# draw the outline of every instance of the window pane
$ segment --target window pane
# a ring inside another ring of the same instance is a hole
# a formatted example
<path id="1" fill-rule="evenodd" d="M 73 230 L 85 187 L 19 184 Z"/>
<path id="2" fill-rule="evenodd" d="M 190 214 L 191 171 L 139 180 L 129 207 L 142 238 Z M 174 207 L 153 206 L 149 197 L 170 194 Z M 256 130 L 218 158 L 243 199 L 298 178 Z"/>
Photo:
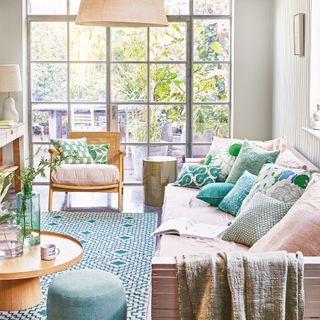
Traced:
<path id="1" fill-rule="evenodd" d="M 150 28 L 150 59 L 154 61 L 186 61 L 186 23 L 171 23 L 168 28 Z"/>
<path id="2" fill-rule="evenodd" d="M 48 142 L 52 139 L 57 138 L 66 138 L 68 131 L 68 118 L 67 105 L 52 104 L 47 104 L 43 105 L 39 104 L 32 105 L 32 109 L 33 127 L 32 125 L 33 141 L 36 142 Z"/>
<path id="3" fill-rule="evenodd" d="M 194 14 L 199 15 L 226 15 L 230 14 L 230 0 L 194 0 Z"/>
<path id="4" fill-rule="evenodd" d="M 121 137 L 121 142 L 124 143 L 134 142 L 137 143 L 146 143 L 148 139 L 147 134 L 148 136 L 147 126 L 148 110 L 146 105 L 113 105 L 112 108 L 112 122 L 111 126 L 114 131 L 120 131 Z"/>
<path id="5" fill-rule="evenodd" d="M 29 0 L 28 3 L 28 10 L 29 14 L 51 15 L 60 14 L 67 14 L 67 0 Z"/>
<path id="6" fill-rule="evenodd" d="M 147 28 L 111 28 L 112 61 L 147 61 Z"/>
<path id="7" fill-rule="evenodd" d="M 192 148 L 192 157 L 195 158 L 200 158 L 205 157 L 208 153 L 211 145 L 209 144 L 207 145 L 193 145 Z"/>
<path id="8" fill-rule="evenodd" d="M 142 102 L 147 100 L 147 66 L 144 64 L 129 64 L 124 63 L 120 64 L 114 64 L 112 68 L 112 101 L 127 101 Z"/>
<path id="9" fill-rule="evenodd" d="M 221 101 L 225 102 L 229 101 L 229 65 L 225 64 L 194 64 L 194 102 L 210 102 Z"/>
<path id="10" fill-rule="evenodd" d="M 107 131 L 106 124 L 106 105 L 71 105 L 71 122 L 73 131 Z"/>
<path id="11" fill-rule="evenodd" d="M 89 27 L 79 26 L 74 23 L 70 23 L 70 61 L 102 61 L 106 60 L 106 29 L 99 27 Z"/>
<path id="12" fill-rule="evenodd" d="M 198 143 L 207 142 L 211 142 L 215 136 L 224 137 L 229 137 L 229 106 L 221 105 L 223 106 L 201 105 L 193 105 L 193 142 Z"/>
<path id="13" fill-rule="evenodd" d="M 63 102 L 67 100 L 67 64 L 57 63 L 43 63 L 39 64 L 31 64 L 31 75 L 32 97 L 32 101 L 45 101 L 50 102 L 54 101 L 58 102 L 62 101 Z"/>
<path id="14" fill-rule="evenodd" d="M 195 20 L 194 27 L 194 60 L 200 61 L 230 60 L 230 24 L 229 20 Z"/>
<path id="15" fill-rule="evenodd" d="M 71 15 L 77 15 L 78 13 L 81 0 L 69 0 L 69 4 L 70 6 L 69 10 Z"/>
<path id="16" fill-rule="evenodd" d="M 185 141 L 186 117 L 186 109 L 185 105 L 175 105 L 171 106 L 167 105 L 156 105 L 151 106 L 150 119 L 150 143 L 161 142 L 180 143 Z"/>
<path id="17" fill-rule="evenodd" d="M 153 64 L 150 69 L 151 75 L 151 101 L 164 102 L 181 102 L 186 100 L 186 68 L 184 64 Z"/>
<path id="18" fill-rule="evenodd" d="M 84 102 L 91 101 L 105 101 L 106 97 L 106 65 L 101 63 L 100 64 L 90 63 L 86 64 L 83 63 L 79 64 L 70 64 L 70 85 L 71 101 L 80 101 Z"/>
<path id="19" fill-rule="evenodd" d="M 50 145 L 34 145 L 33 148 L 33 159 L 35 168 L 37 166 L 38 166 L 41 159 L 45 159 L 49 160 L 50 158 L 49 149 Z M 36 177 L 35 182 L 49 182 L 49 178 L 50 174 L 49 168 L 46 168 L 45 173 L 46 177 L 42 177 L 39 175 Z"/>
<path id="20" fill-rule="evenodd" d="M 166 0 L 164 1 L 166 14 L 171 15 L 185 15 L 189 14 L 189 0 Z"/>
<path id="21" fill-rule="evenodd" d="M 142 182 L 143 175 L 142 173 L 143 159 L 148 156 L 148 147 L 146 146 L 125 146 L 121 149 L 126 151 L 126 155 L 124 163 L 124 168 L 125 182 L 133 183 Z"/>
<path id="22" fill-rule="evenodd" d="M 35 61 L 39 60 L 46 61 L 63 61 L 67 59 L 67 23 L 63 22 L 32 22 L 31 25 L 31 60 Z"/>

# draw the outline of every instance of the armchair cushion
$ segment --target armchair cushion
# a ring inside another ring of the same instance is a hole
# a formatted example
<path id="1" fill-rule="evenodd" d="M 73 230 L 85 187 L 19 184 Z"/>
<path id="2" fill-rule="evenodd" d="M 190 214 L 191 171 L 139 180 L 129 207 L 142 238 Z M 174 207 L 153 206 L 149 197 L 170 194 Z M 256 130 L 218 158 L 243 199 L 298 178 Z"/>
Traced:
<path id="1" fill-rule="evenodd" d="M 108 154 L 109 144 L 88 144 L 88 149 L 91 156 L 95 163 L 100 164 L 107 164 L 108 162 Z"/>
<path id="2" fill-rule="evenodd" d="M 116 166 L 112 165 L 100 164 L 64 164 L 58 167 L 52 178 L 52 182 L 56 184 L 70 185 L 75 186 L 99 186 L 110 185 L 119 183 L 119 170 Z"/>

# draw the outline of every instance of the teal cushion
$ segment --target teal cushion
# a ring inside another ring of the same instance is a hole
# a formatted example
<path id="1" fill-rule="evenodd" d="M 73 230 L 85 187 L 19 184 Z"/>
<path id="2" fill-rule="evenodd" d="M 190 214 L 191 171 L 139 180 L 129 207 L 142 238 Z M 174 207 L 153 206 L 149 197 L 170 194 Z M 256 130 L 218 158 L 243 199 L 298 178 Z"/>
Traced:
<path id="1" fill-rule="evenodd" d="M 234 216 L 236 216 L 241 206 L 244 199 L 246 198 L 255 182 L 256 182 L 257 176 L 256 176 L 252 174 L 247 171 L 246 170 L 237 182 L 234 187 L 226 196 L 222 201 L 219 206 L 219 209 L 223 211 L 231 214 Z"/>
<path id="2" fill-rule="evenodd" d="M 202 188 L 197 196 L 197 198 L 210 204 L 214 206 L 218 206 L 223 199 L 230 191 L 234 186 L 234 184 L 224 183 L 212 183 L 207 185 Z"/>
<path id="3" fill-rule="evenodd" d="M 256 147 L 252 145 L 246 140 L 243 145 L 237 158 L 226 181 L 228 183 L 234 183 L 234 185 L 246 170 L 254 175 L 258 175 L 264 164 L 269 163 L 273 163 L 276 161 L 280 151 L 266 151 L 262 149 Z"/>
<path id="4" fill-rule="evenodd" d="M 56 277 L 52 282 L 49 288 L 47 302 L 47 320 L 95 320 L 99 319 L 110 320 L 125 320 L 127 315 L 126 295 L 121 282 L 118 278 L 110 273 L 98 270 L 82 270 L 78 271 L 73 271 L 64 273 Z"/>
<path id="5" fill-rule="evenodd" d="M 286 203 L 267 196 L 261 193 L 257 193 L 250 202 L 245 209 L 241 211 L 240 215 L 235 219 L 231 225 L 225 232 L 222 239 L 228 241 L 233 241 L 244 245 L 251 246 L 266 234 L 284 217 L 294 203 Z"/>
<path id="6" fill-rule="evenodd" d="M 215 182 L 220 171 L 219 167 L 209 165 L 209 166 L 198 164 L 185 164 L 182 169 L 180 175 L 174 185 L 185 187 L 200 188 L 210 183 L 214 183 Z"/>

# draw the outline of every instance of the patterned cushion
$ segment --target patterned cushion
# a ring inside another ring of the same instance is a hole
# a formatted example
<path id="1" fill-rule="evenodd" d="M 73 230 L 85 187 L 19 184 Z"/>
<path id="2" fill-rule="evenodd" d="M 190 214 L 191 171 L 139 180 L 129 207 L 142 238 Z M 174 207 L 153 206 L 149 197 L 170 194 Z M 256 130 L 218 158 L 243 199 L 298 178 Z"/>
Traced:
<path id="1" fill-rule="evenodd" d="M 244 143 L 227 179 L 226 182 L 235 184 L 242 175 L 246 170 L 254 175 L 258 175 L 260 171 L 264 164 L 269 163 L 273 163 L 276 161 L 280 151 L 266 151 L 262 149 L 258 148 L 254 146 L 246 140 Z"/>
<path id="2" fill-rule="evenodd" d="M 225 232 L 222 239 L 224 240 L 231 241 L 246 245 L 251 246 L 271 230 L 287 213 L 293 204 L 291 203 L 285 203 L 267 196 L 261 193 L 257 193 L 249 204 L 234 221 L 230 227 Z"/>
<path id="3" fill-rule="evenodd" d="M 233 215 L 234 216 L 236 216 L 239 210 L 244 199 L 246 198 L 255 182 L 257 178 L 257 176 L 253 175 L 247 171 L 244 172 L 244 173 L 237 182 L 234 187 L 226 196 L 222 201 L 219 206 L 219 209 L 225 212 L 227 212 Z"/>
<path id="4" fill-rule="evenodd" d="M 275 199 L 285 202 L 295 202 L 301 197 L 305 190 L 308 184 L 311 179 L 311 174 L 307 171 L 296 169 L 290 169 L 279 166 L 275 164 L 265 164 L 258 176 L 257 180 L 246 199 L 244 200 L 242 205 L 242 209 L 245 208 L 257 192 L 260 192 L 269 196 Z"/>
<path id="5" fill-rule="evenodd" d="M 62 155 L 65 159 L 63 162 L 67 164 L 89 164 L 94 162 L 88 150 L 86 138 L 82 138 L 80 139 L 52 139 L 51 142 L 54 146 Z"/>
<path id="6" fill-rule="evenodd" d="M 210 204 L 214 206 L 218 206 L 223 199 L 230 191 L 234 186 L 233 184 L 223 183 L 212 183 L 207 185 L 202 188 L 197 196 L 197 198 Z"/>
<path id="7" fill-rule="evenodd" d="M 220 170 L 221 169 L 214 166 L 198 165 L 194 165 L 186 164 L 183 168 L 175 184 L 175 185 L 179 186 L 186 187 L 200 188 L 210 183 L 214 183 L 216 180 Z"/>
<path id="8" fill-rule="evenodd" d="M 102 164 L 107 164 L 108 162 L 108 154 L 109 144 L 99 144 L 101 145 L 93 144 L 89 144 L 88 147 L 89 152 L 91 156 L 95 163 Z"/>

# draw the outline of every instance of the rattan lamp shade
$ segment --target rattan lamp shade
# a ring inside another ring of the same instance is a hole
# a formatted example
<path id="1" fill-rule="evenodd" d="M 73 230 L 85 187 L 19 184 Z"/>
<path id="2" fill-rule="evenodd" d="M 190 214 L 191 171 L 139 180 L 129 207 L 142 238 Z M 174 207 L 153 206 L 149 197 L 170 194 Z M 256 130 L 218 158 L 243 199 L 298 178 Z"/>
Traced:
<path id="1" fill-rule="evenodd" d="M 165 13 L 163 0 L 82 0 L 80 6 L 76 22 L 76 24 L 82 25 L 93 26 L 116 27 L 164 27 L 169 25 Z"/>

